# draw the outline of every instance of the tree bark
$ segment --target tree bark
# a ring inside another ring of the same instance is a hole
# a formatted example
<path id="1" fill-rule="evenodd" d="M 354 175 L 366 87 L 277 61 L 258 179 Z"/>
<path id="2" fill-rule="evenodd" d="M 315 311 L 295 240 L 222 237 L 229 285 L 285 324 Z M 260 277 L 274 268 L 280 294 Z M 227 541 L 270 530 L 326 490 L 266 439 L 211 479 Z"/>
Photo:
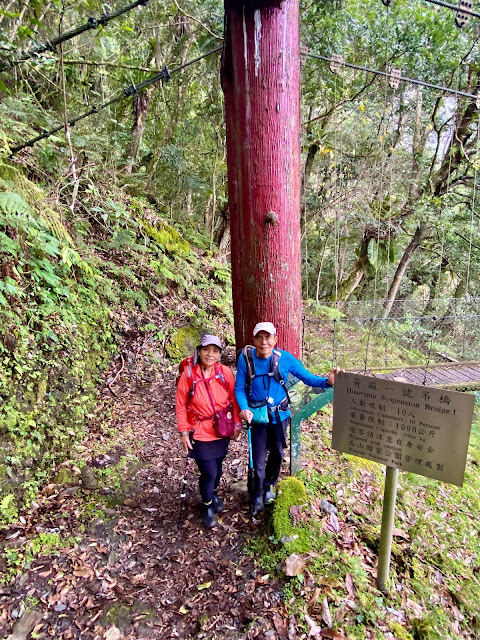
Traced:
<path id="1" fill-rule="evenodd" d="M 280 346 L 300 357 L 301 351 L 300 202 L 300 119 L 299 0 L 225 0 L 225 38 L 222 62 L 222 86 L 225 97 L 229 194 L 229 208 L 231 216 L 232 276 L 236 344 L 240 347 L 251 341 L 254 324 L 263 320 L 274 322 L 277 326 Z"/>
<path id="2" fill-rule="evenodd" d="M 324 259 L 325 259 L 326 249 L 330 233 L 330 231 L 327 231 L 325 238 L 318 270 L 316 285 L 316 295 L 315 299 L 317 304 L 319 303 L 319 295 L 320 285 L 323 267 Z"/>
<path id="3" fill-rule="evenodd" d="M 231 237 L 230 230 L 230 216 L 227 208 L 220 213 L 221 223 L 215 234 L 215 242 L 217 243 L 219 250 L 219 261 L 223 263 L 227 261 L 227 258 L 230 252 Z"/>
<path id="4" fill-rule="evenodd" d="M 420 246 L 425 233 L 425 225 L 420 224 L 417 228 L 409 244 L 405 250 L 398 264 L 394 277 L 390 286 L 384 306 L 385 310 L 384 315 L 385 319 L 389 315 L 398 292 L 403 277 L 416 249 Z"/>
<path id="5" fill-rule="evenodd" d="M 134 96 L 132 105 L 134 117 L 134 122 L 131 133 L 132 137 L 132 140 L 125 167 L 125 173 L 129 175 L 131 174 L 138 155 L 143 135 L 149 106 L 152 95 L 152 90 L 142 93 L 141 93 Z"/>
<path id="6" fill-rule="evenodd" d="M 338 287 L 337 292 L 332 295 L 332 299 L 338 301 L 347 301 L 363 279 L 368 263 L 368 253 L 367 255 L 368 244 L 371 238 L 366 233 L 363 238 L 358 256 L 353 267 L 348 276 Z"/>

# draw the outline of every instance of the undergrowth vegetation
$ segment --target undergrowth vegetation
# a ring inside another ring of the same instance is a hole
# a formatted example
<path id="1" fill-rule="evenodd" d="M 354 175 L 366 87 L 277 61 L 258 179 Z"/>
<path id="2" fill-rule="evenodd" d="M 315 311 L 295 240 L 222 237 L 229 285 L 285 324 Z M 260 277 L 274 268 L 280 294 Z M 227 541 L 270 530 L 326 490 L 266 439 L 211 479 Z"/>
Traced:
<path id="1" fill-rule="evenodd" d="M 478 512 L 480 508 L 480 480 L 478 474 L 480 455 L 480 421 L 473 424 L 464 485 L 460 488 L 408 473 L 400 473 L 392 554 L 390 593 L 386 596 L 376 589 L 375 582 L 381 519 L 384 469 L 375 463 L 336 452 L 331 449 L 330 410 L 326 410 L 311 421 L 304 438 L 304 455 L 308 463 L 300 475 L 306 487 L 308 505 L 302 517 L 295 508 L 290 511 L 290 525 L 297 519 L 295 530 L 308 531 L 312 550 L 304 556 L 306 567 L 299 575 L 289 578 L 284 576 L 281 565 L 292 551 L 270 530 L 249 545 L 262 571 L 268 572 L 271 578 L 282 576 L 287 610 L 303 622 L 305 632 L 310 630 L 313 619 L 326 619 L 326 607 L 331 616 L 333 628 L 353 639 L 375 638 L 379 640 L 392 637 L 404 640 L 437 640 L 449 638 L 476 638 L 480 632 L 478 605 L 480 598 L 480 582 L 478 575 L 480 565 Z"/>
<path id="2" fill-rule="evenodd" d="M 68 455 L 73 443 L 81 439 L 96 401 L 101 372 L 118 348 L 118 338 L 147 308 L 151 301 L 166 295 L 178 297 L 177 309 L 169 310 L 162 327 L 140 319 L 140 326 L 163 351 L 179 323 L 212 329 L 219 318 L 232 323 L 228 269 L 212 257 L 192 248 L 146 199 L 125 195 L 121 190 L 99 182 L 87 184 L 78 194 L 82 214 L 73 216 L 67 206 L 52 192 L 29 179 L 24 171 L 5 161 L 0 166 L 0 397 L 0 517 L 8 522 L 16 517 L 19 503 L 33 498 L 39 485 L 50 476 L 52 467 Z"/>

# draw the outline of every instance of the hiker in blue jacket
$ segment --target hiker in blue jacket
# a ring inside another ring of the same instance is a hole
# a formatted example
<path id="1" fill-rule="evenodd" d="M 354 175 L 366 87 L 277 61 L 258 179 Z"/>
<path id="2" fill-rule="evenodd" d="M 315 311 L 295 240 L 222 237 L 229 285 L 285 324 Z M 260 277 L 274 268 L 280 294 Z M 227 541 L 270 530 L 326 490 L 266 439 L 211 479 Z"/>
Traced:
<path id="1" fill-rule="evenodd" d="M 307 371 L 299 361 L 287 351 L 276 349 L 277 337 L 275 326 L 269 322 L 260 322 L 255 327 L 253 333 L 254 348 L 243 350 L 238 361 L 235 391 L 236 398 L 241 410 L 240 416 L 251 425 L 251 440 L 254 474 L 253 487 L 248 487 L 251 494 L 251 515 L 256 516 L 264 509 L 264 505 L 274 501 L 275 494 L 272 488 L 278 479 L 283 458 L 283 450 L 286 446 L 286 434 L 291 414 L 287 392 L 284 385 L 290 372 L 308 386 L 324 388 L 333 386 L 336 373 L 343 371 L 337 368 L 331 370 L 326 378 L 314 375 Z"/>

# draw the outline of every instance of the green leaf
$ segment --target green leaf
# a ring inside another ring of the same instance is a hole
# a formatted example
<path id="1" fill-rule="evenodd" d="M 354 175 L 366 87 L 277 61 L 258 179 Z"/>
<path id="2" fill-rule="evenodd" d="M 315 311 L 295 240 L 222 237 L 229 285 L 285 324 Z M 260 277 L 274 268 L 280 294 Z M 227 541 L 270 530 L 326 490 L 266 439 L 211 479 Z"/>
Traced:
<path id="1" fill-rule="evenodd" d="M 6 213 L 31 214 L 32 210 L 30 206 L 21 196 L 16 193 L 10 192 L 6 192 L 0 193 L 0 210 Z"/>
<path id="2" fill-rule="evenodd" d="M 60 283 L 60 278 L 54 274 L 50 272 L 40 269 L 36 269 L 35 272 L 38 275 L 48 283 L 54 286 Z"/>
<path id="3" fill-rule="evenodd" d="M 0 248 L 3 252 L 8 253 L 16 257 L 18 254 L 19 243 L 16 242 L 10 238 L 2 232 L 0 232 Z"/>

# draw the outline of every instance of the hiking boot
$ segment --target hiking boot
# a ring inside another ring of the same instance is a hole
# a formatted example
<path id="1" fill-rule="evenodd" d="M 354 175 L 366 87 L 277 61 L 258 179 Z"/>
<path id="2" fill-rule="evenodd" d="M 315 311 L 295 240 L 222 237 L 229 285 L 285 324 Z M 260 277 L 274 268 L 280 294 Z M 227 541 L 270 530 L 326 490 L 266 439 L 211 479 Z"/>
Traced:
<path id="1" fill-rule="evenodd" d="M 213 509 L 212 503 L 207 505 L 203 504 L 203 509 L 202 520 L 205 527 L 209 529 L 216 527 L 218 523 L 215 513 Z"/>
<path id="2" fill-rule="evenodd" d="M 265 505 L 271 505 L 274 503 L 275 499 L 275 493 L 270 486 L 265 492 L 264 497 L 264 501 Z"/>
<path id="3" fill-rule="evenodd" d="M 254 497 L 254 498 L 251 505 L 251 513 L 253 517 L 255 517 L 261 512 L 264 510 L 264 506 L 263 497 L 262 495 Z"/>
<path id="4" fill-rule="evenodd" d="M 224 501 L 220 498 L 218 496 L 216 492 L 213 493 L 212 506 L 215 513 L 221 513 L 224 509 Z"/>

